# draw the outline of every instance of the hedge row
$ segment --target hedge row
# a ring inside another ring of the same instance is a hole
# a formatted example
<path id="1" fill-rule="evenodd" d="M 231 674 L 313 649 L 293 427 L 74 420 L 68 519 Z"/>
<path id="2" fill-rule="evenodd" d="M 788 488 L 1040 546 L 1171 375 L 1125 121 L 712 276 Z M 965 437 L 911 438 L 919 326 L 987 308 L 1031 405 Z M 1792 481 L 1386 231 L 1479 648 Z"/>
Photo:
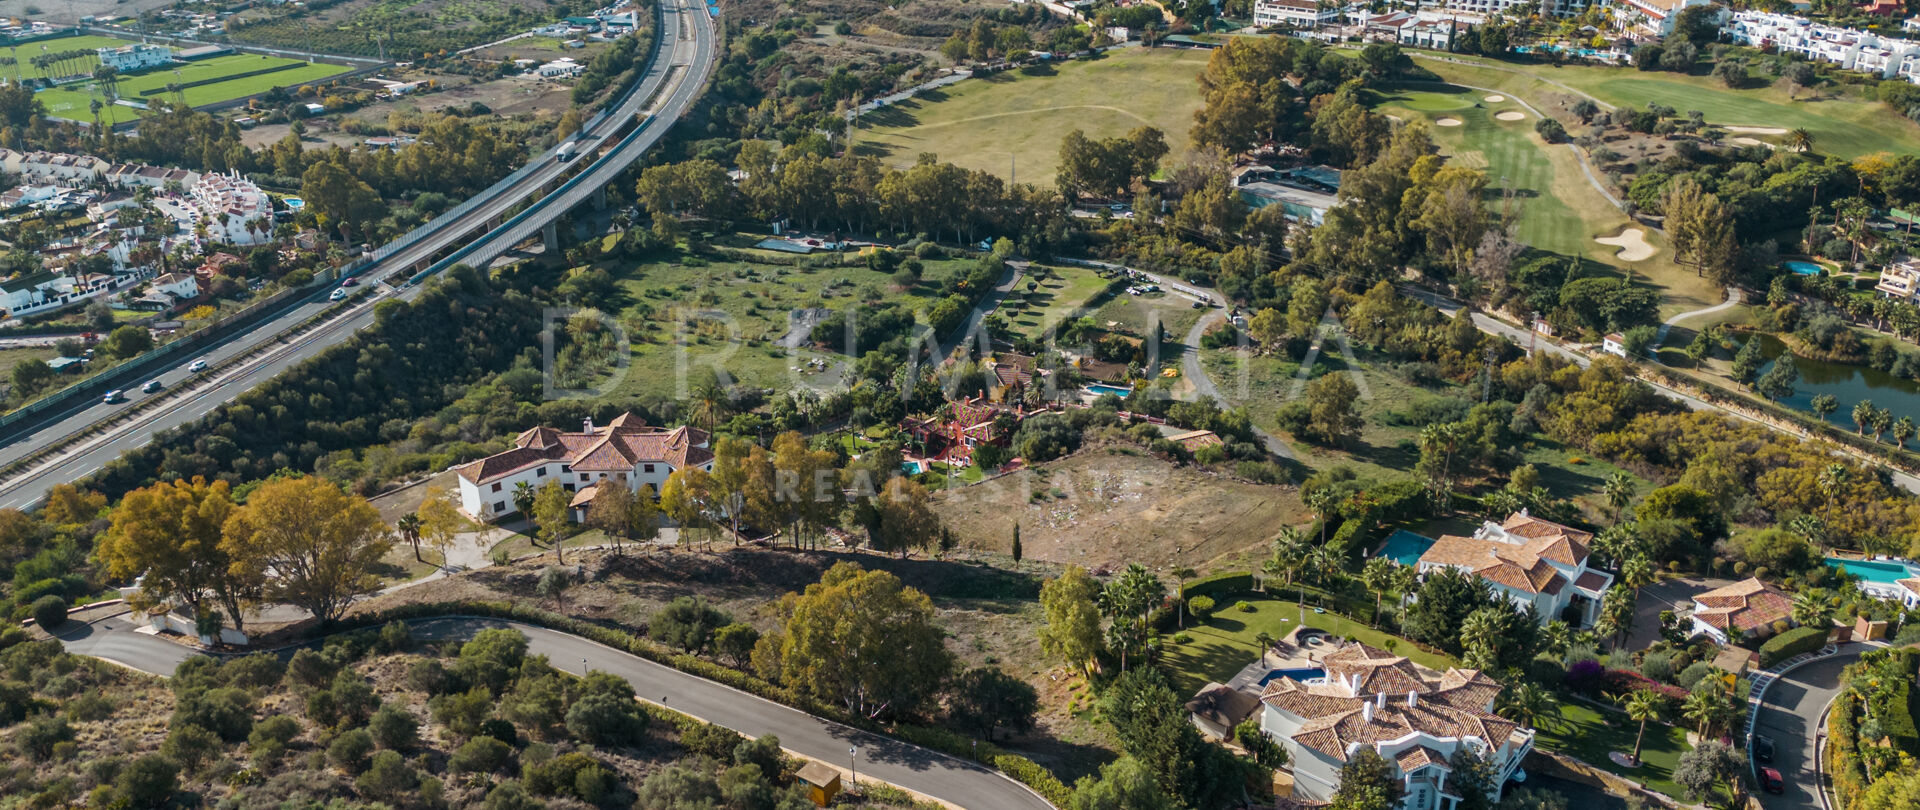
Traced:
<path id="1" fill-rule="evenodd" d="M 1862 761 L 1857 750 L 1858 707 L 1851 698 L 1844 695 L 1835 704 L 1828 721 L 1827 769 L 1835 795 L 1840 797 L 1841 807 L 1850 807 L 1854 799 L 1866 790 L 1868 783 Z"/>
<path id="2" fill-rule="evenodd" d="M 1071 791 L 1065 783 L 1031 760 L 988 743 L 975 746 L 973 740 L 945 729 L 901 724 L 885 726 L 812 699 L 796 691 L 695 656 L 676 652 L 626 631 L 518 603 L 483 601 L 457 601 L 407 605 L 352 618 L 341 629 L 348 630 L 381 625 L 394 620 L 441 618 L 466 615 L 513 620 L 576 635 L 703 678 L 843 724 L 896 737 L 962 759 L 968 759 L 990 765 L 1031 788 L 1055 805 L 1064 806 Z"/>
<path id="3" fill-rule="evenodd" d="M 189 82 L 176 84 L 177 89 L 184 90 L 200 86 L 249 78 L 288 70 L 307 65 L 299 62 L 291 62 L 270 67 L 233 74 L 227 74 Z M 149 97 L 169 92 L 174 88 L 163 86 L 139 91 L 139 95 Z"/>
<path id="4" fill-rule="evenodd" d="M 1773 637 L 1764 642 L 1759 649 L 1759 668 L 1768 669 L 1780 662 L 1801 654 L 1817 651 L 1824 646 L 1828 632 L 1822 628 L 1801 627 L 1788 630 Z"/>
<path id="5" fill-rule="evenodd" d="M 1186 584 L 1181 592 L 1183 601 L 1198 596 L 1206 596 L 1215 597 L 1217 602 L 1220 595 L 1246 592 L 1254 589 L 1254 578 L 1252 573 L 1247 571 L 1228 571 L 1197 579 Z"/>

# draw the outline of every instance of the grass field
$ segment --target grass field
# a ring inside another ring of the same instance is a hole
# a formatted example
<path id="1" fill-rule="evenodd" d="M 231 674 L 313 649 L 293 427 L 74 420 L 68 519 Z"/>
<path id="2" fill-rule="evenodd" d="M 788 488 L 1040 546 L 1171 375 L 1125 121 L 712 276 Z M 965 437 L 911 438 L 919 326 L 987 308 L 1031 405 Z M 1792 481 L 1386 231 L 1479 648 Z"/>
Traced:
<path id="1" fill-rule="evenodd" d="M 1546 143 L 1532 129 L 1539 118 L 1513 99 L 1487 103 L 1487 92 L 1462 87 L 1433 85 L 1373 94 L 1373 104 L 1384 112 L 1406 119 L 1459 120 L 1460 126 L 1433 126 L 1434 138 L 1445 154 L 1461 164 L 1486 171 L 1491 206 L 1496 211 L 1517 213 L 1518 240 L 1535 247 L 1613 267 L 1629 269 L 1664 289 L 1662 316 L 1717 304 L 1721 299 L 1719 290 L 1693 273 L 1673 264 L 1670 253 L 1662 249 L 1651 259 L 1628 263 L 1614 258 L 1618 248 L 1597 243 L 1594 238 L 1615 235 L 1633 223 L 1590 182 L 1573 147 Z M 1643 228 L 1656 247 L 1665 246 L 1660 233 Z M 1496 115 L 1513 112 L 1525 117 L 1517 120 L 1499 120 Z"/>
<path id="2" fill-rule="evenodd" d="M 1164 660 L 1177 695 L 1190 695 L 1209 682 L 1225 682 L 1255 658 L 1258 634 L 1264 632 L 1279 640 L 1298 627 L 1303 609 L 1295 602 L 1247 594 L 1219 598 L 1216 614 L 1203 626 L 1190 620 L 1184 632 L 1194 639 L 1187 644 L 1164 643 Z M 1304 608 L 1305 625 L 1343 637 L 1351 636 L 1368 645 L 1385 649 L 1392 640 L 1393 652 L 1419 664 L 1443 671 L 1457 664 L 1445 655 L 1419 649 L 1411 643 L 1332 612 L 1317 613 L 1310 598 Z M 1233 606 L 1243 599 L 1255 608 L 1253 613 L 1244 613 Z"/>
<path id="3" fill-rule="evenodd" d="M 1187 148 L 1193 113 L 1203 104 L 1195 80 L 1207 61 L 1205 52 L 1152 49 L 1122 49 L 1093 60 L 1048 65 L 962 82 L 868 114 L 855 137 L 856 149 L 897 166 L 911 165 L 921 153 L 932 153 L 953 164 L 1042 185 L 1052 185 L 1057 171 L 1059 145 L 1066 134 L 1076 128 L 1095 138 L 1115 137 L 1143 124 L 1161 128 L 1175 158 Z"/>
<path id="4" fill-rule="evenodd" d="M 5 55 L 17 60 L 17 64 L 0 68 L 0 76 L 15 78 L 46 78 L 90 73 L 100 62 L 90 53 L 100 48 L 116 48 L 134 43 L 130 41 L 100 36 L 74 36 L 31 42 L 5 48 Z M 87 56 L 70 60 L 44 70 L 30 63 L 36 57 L 65 51 L 87 51 Z"/>
<path id="5" fill-rule="evenodd" d="M 1641 108 L 1653 101 L 1682 111 L 1700 110 L 1713 125 L 1804 128 L 1814 134 L 1814 151 L 1848 158 L 1877 151 L 1920 153 L 1920 126 L 1873 100 L 1854 95 L 1851 88 L 1822 88 L 1823 94 L 1802 92 L 1800 99 L 1791 99 L 1777 85 L 1734 90 L 1709 77 L 1591 66 L 1551 66 L 1502 63 L 1450 54 L 1447 61 L 1420 59 L 1418 64 L 1454 83 L 1499 89 L 1542 104 L 1544 94 L 1578 92 L 1618 107 Z"/>
<path id="6" fill-rule="evenodd" d="M 181 64 L 175 68 L 154 70 L 123 77 L 115 88 L 119 98 L 133 100 L 165 99 L 164 89 L 170 84 L 184 84 L 251 72 L 281 65 L 295 66 L 270 73 L 189 87 L 182 91 L 187 104 L 197 107 L 262 93 L 275 87 L 291 87 L 320 81 L 351 70 L 346 66 L 322 63 L 305 64 L 297 60 L 248 54 L 236 54 Z M 89 82 L 45 90 L 37 94 L 51 116 L 80 121 L 91 121 L 90 101 L 96 97 L 105 101 L 103 90 Z M 138 110 L 121 105 L 108 105 L 101 110 L 102 121 L 113 123 L 136 120 Z M 147 96 L 142 91 L 163 91 Z"/>
<path id="7" fill-rule="evenodd" d="M 1638 781 L 1650 789 L 1676 798 L 1682 796 L 1682 790 L 1672 779 L 1672 773 L 1681 755 L 1690 750 L 1684 730 L 1656 722 L 1648 723 L 1641 749 L 1641 764 L 1636 767 L 1623 767 L 1614 763 L 1608 755 L 1612 752 L 1630 753 L 1640 726 L 1620 712 L 1599 709 L 1587 704 L 1569 701 L 1561 704 L 1558 721 L 1538 729 L 1537 747 L 1573 756 L 1587 763 Z"/>
<path id="8" fill-rule="evenodd" d="M 1110 280 L 1099 276 L 1091 269 L 1076 267 L 1043 267 L 1035 264 L 1029 271 L 1030 276 L 1037 271 L 1045 272 L 1045 278 L 1038 280 L 1036 288 L 1029 292 L 1023 284 L 1003 300 L 997 312 L 1005 317 L 1013 330 L 1036 340 L 1049 329 L 1073 316 L 1108 286 Z"/>

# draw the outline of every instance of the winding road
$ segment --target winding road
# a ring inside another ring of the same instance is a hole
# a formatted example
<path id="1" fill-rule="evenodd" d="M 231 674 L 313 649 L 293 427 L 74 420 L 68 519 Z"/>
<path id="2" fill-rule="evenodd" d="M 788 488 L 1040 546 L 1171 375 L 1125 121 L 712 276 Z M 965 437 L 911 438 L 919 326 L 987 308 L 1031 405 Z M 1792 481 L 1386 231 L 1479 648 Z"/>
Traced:
<path id="1" fill-rule="evenodd" d="M 554 667 L 577 674 L 597 670 L 621 676 L 633 684 L 641 699 L 750 736 L 776 735 L 787 751 L 842 767 L 850 764 L 849 750 L 858 748 L 857 773 L 861 779 L 874 779 L 960 807 L 1018 810 L 1050 810 L 1050 804 L 1029 788 L 992 769 L 882 735 L 846 726 L 577 636 L 525 623 L 474 617 L 449 617 L 409 620 L 416 640 L 460 641 L 488 628 L 509 628 L 527 635 L 530 653 L 546 656 Z M 69 652 L 97 657 L 157 675 L 170 676 L 180 662 L 201 654 L 191 648 L 135 631 L 131 614 L 120 614 L 58 634 Z"/>
<path id="2" fill-rule="evenodd" d="M 1791 671 L 1768 688 L 1756 718 L 1753 733 L 1773 738 L 1776 750 L 1772 766 L 1781 772 L 1786 787 L 1782 795 L 1759 793 L 1761 805 L 1768 810 L 1819 810 L 1825 806 L 1820 796 L 1820 773 L 1817 765 L 1824 734 L 1823 721 L 1828 707 L 1840 691 L 1840 672 L 1846 666 L 1854 662 L 1866 647 L 1857 645 L 1834 657 L 1811 662 Z"/>

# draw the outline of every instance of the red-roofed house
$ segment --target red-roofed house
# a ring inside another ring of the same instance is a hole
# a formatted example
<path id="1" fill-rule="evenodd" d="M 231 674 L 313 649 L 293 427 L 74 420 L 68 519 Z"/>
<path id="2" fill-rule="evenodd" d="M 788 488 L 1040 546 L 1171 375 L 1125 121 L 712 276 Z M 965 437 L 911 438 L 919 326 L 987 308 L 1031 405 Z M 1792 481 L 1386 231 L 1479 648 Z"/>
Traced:
<path id="1" fill-rule="evenodd" d="M 903 420 L 901 428 L 924 447 L 926 457 L 962 461 L 971 457 L 973 448 L 983 444 L 1005 444 L 1023 415 L 1019 411 L 989 403 L 984 398 L 974 397 L 948 403 L 930 417 Z M 1002 419 L 1002 415 L 1011 418 L 1011 426 Z"/>
<path id="2" fill-rule="evenodd" d="M 689 466 L 711 471 L 713 459 L 707 432 L 686 426 L 675 428 L 651 427 L 629 412 L 600 427 L 589 418 L 580 432 L 563 432 L 547 427 L 532 428 L 515 437 L 513 449 L 456 467 L 463 509 L 477 519 L 492 520 L 517 511 L 512 496 L 522 481 L 537 488 L 558 480 L 567 491 L 578 493 L 609 481 L 622 482 L 635 491 L 644 485 L 658 489 L 672 472 Z"/>
<path id="3" fill-rule="evenodd" d="M 1486 521 L 1471 537 L 1443 536 L 1421 556 L 1416 567 L 1422 574 L 1447 566 L 1478 576 L 1518 608 L 1535 607 L 1542 622 L 1564 618 L 1579 628 L 1596 622 L 1604 593 L 1614 580 L 1610 573 L 1588 567 L 1592 534 L 1533 517 L 1523 510 L 1500 523 Z"/>
<path id="4" fill-rule="evenodd" d="M 1262 691 L 1261 729 L 1285 748 L 1294 777 L 1292 799 L 1326 801 L 1338 790 L 1342 766 L 1359 750 L 1372 749 L 1395 767 L 1405 795 L 1398 807 L 1410 810 L 1448 810 L 1459 803 L 1458 788 L 1449 784 L 1452 755 L 1465 745 L 1486 758 L 1492 767 L 1490 802 L 1499 802 L 1505 784 L 1533 747 L 1534 731 L 1493 714 L 1493 704 L 1503 687 L 1478 670 L 1454 669 L 1441 673 L 1419 666 L 1405 658 L 1363 644 L 1351 643 L 1321 658 L 1326 677 L 1302 682 L 1290 677 L 1275 677 Z"/>
<path id="5" fill-rule="evenodd" d="M 1737 583 L 1696 595 L 1692 617 L 1693 633 L 1707 636 L 1720 644 L 1728 643 L 1728 628 L 1736 628 L 1746 638 L 1770 634 L 1775 621 L 1791 621 L 1792 601 L 1787 595 L 1754 577 Z"/>

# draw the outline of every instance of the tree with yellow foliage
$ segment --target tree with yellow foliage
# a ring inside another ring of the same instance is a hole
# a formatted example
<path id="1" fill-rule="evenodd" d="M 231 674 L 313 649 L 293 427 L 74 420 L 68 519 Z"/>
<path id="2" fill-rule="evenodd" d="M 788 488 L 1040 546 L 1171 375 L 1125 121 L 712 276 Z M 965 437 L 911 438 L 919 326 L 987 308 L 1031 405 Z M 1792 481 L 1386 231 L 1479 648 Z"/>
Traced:
<path id="1" fill-rule="evenodd" d="M 323 478 L 308 476 L 270 480 L 253 491 L 242 506 L 224 523 L 221 549 L 230 557 L 230 572 L 235 576 L 258 576 L 271 571 L 267 595 L 303 608 L 325 622 L 336 621 L 355 598 L 375 591 L 380 583 L 372 571 L 394 543 L 386 523 L 365 499 L 347 494 L 339 486 Z"/>

